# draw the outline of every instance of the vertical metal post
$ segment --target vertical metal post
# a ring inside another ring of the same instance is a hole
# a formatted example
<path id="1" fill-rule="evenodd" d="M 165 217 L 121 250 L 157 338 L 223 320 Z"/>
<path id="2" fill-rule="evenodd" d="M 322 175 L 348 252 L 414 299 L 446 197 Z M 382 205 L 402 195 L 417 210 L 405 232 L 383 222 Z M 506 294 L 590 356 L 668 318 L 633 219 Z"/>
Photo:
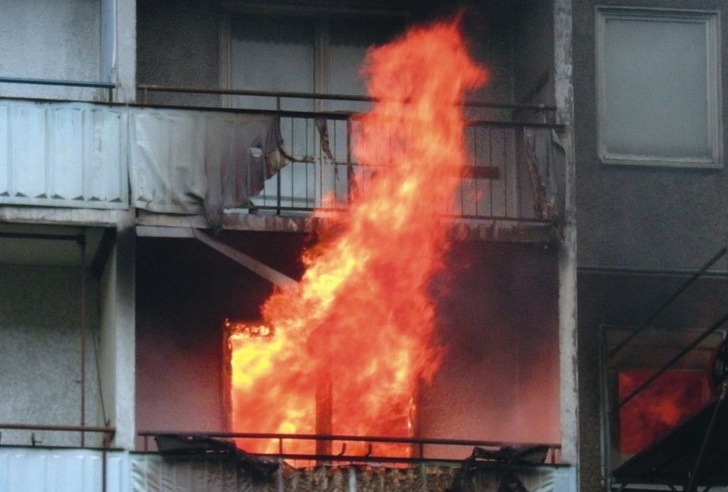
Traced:
<path id="1" fill-rule="evenodd" d="M 608 345 L 607 328 L 604 326 L 600 326 L 599 333 L 599 347 L 600 393 L 601 432 L 603 453 L 602 468 L 603 481 L 605 486 L 603 490 L 611 491 L 611 436 L 609 390 L 608 351 Z"/>
<path id="2" fill-rule="evenodd" d="M 86 310 L 86 240 L 84 231 L 78 239 L 79 249 L 80 247 L 81 265 L 80 272 L 81 276 L 80 293 L 81 310 L 80 315 L 80 335 L 81 345 L 80 350 L 81 354 L 80 375 L 80 389 L 81 393 L 80 398 L 80 424 L 83 428 L 86 424 L 85 418 L 86 406 L 85 398 L 86 388 L 86 339 L 87 335 L 86 330 Z M 85 433 L 81 430 L 81 447 L 85 447 Z"/>
<path id="3" fill-rule="evenodd" d="M 329 436 L 333 434 L 332 422 L 333 416 L 333 403 L 332 399 L 333 387 L 333 383 L 330 371 L 330 365 L 326 364 L 325 366 L 319 369 L 316 381 L 316 393 L 315 397 L 316 419 L 315 423 L 316 433 L 319 436 Z M 316 455 L 331 455 L 333 441 L 326 439 L 318 439 L 316 442 Z"/>
<path id="4" fill-rule="evenodd" d="M 277 488 L 277 492 L 285 492 L 285 478 L 283 473 L 284 465 L 284 461 L 281 457 L 278 460 L 278 467 L 276 476 Z"/>
<path id="5" fill-rule="evenodd" d="M 281 196 L 282 190 L 281 177 L 282 171 L 280 168 L 276 174 L 276 215 L 281 215 Z M 282 105 L 280 96 L 276 96 L 276 111 L 280 112 Z M 280 119 L 281 117 L 279 113 L 278 119 L 278 123 L 280 126 Z M 293 139 L 291 139 L 291 150 L 293 143 Z M 289 165 L 293 166 L 293 162 Z M 290 127 L 293 128 L 293 123 Z"/>

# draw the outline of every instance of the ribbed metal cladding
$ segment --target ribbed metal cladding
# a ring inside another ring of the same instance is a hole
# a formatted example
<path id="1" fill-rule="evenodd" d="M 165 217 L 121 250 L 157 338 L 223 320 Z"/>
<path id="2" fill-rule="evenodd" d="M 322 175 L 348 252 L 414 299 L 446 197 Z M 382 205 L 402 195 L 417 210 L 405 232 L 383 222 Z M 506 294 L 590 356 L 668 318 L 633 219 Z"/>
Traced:
<path id="1" fill-rule="evenodd" d="M 382 466 L 377 464 L 336 464 L 304 468 L 282 467 L 273 480 L 266 482 L 256 482 L 231 459 L 195 457 L 164 458 L 155 454 L 132 455 L 131 476 L 133 492 L 189 492 L 201 490 L 211 490 L 223 492 L 301 492 L 317 491 L 348 492 L 364 491 L 373 492 L 443 492 L 453 487 L 459 470 L 459 464 L 427 463 L 417 464 L 407 467 Z M 576 492 L 575 471 L 572 467 L 535 467 L 524 469 L 514 469 L 515 474 L 530 492 Z M 458 490 L 476 490 L 484 492 L 494 492 L 498 490 L 506 470 L 491 467 L 469 475 L 460 485 L 466 487 Z"/>
<path id="2" fill-rule="evenodd" d="M 64 103 L 4 100 L 0 102 L 0 198 L 0 204 L 49 206 L 102 209 L 119 209 L 128 207 L 128 176 L 126 160 L 127 118 L 124 109 L 85 103 Z"/>
<path id="3" fill-rule="evenodd" d="M 129 454 L 121 451 L 107 451 L 83 449 L 56 449 L 0 447 L 0 491 L 8 492 L 129 492 Z"/>

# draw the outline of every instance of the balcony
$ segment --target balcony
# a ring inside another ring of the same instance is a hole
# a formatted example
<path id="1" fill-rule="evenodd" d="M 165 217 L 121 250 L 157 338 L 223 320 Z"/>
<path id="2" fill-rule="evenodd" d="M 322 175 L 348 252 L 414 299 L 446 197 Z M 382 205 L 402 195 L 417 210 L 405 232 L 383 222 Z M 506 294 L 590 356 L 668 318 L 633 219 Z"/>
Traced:
<path id="1" fill-rule="evenodd" d="M 234 229 L 305 229 L 314 208 L 344 214 L 352 195 L 355 176 L 358 188 L 365 187 L 373 175 L 386 171 L 386 167 L 362 166 L 352 155 L 352 144 L 357 128 L 356 112 L 342 107 L 365 110 L 370 101 L 365 98 L 308 94 L 241 91 L 215 91 L 147 86 L 139 88 L 145 102 L 150 92 L 184 92 L 193 104 L 196 93 L 212 94 L 242 109 L 47 101 L 26 99 L 0 99 L 0 128 L 9 137 L 0 144 L 0 205 L 93 211 L 137 209 L 137 224 L 154 226 L 219 227 Z M 553 124 L 553 108 L 527 105 L 475 104 L 467 106 L 466 151 L 469 159 L 464 174 L 451 176 L 460 183 L 455 201 L 442 204 L 442 216 L 459 224 L 470 234 L 482 239 L 545 241 L 556 239 L 563 203 L 563 153 L 559 143 L 560 125 Z M 303 100 L 322 110 L 296 111 L 285 108 Z"/>

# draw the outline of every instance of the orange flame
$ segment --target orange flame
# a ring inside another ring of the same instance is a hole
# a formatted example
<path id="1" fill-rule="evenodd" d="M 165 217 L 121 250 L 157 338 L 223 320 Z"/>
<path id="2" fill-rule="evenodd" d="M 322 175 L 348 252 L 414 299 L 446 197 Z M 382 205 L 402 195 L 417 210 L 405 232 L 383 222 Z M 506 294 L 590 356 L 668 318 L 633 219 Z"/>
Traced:
<path id="1" fill-rule="evenodd" d="M 642 392 L 620 409 L 620 452 L 625 453 L 637 453 L 664 436 L 691 415 L 695 414 L 709 399 L 709 391 L 703 371 L 673 370 L 664 373 Z M 650 370 L 636 369 L 619 372 L 619 398 L 624 398 L 631 393 L 649 377 L 654 373 Z"/>
<path id="2" fill-rule="evenodd" d="M 266 324 L 275 327 L 275 336 L 250 337 L 249 333 L 231 336 L 233 374 L 232 379 L 233 427 L 235 431 L 411 437 L 413 404 L 419 380 L 429 381 L 439 366 L 442 350 L 434 340 L 434 309 L 426 289 L 448 246 L 447 227 L 437 216 L 452 200 L 465 159 L 462 142 L 464 124 L 459 105 L 463 92 L 482 83 L 487 75 L 470 60 L 456 22 L 443 22 L 411 30 L 393 43 L 371 50 L 365 66 L 371 96 L 377 101 L 370 112 L 360 117 L 354 152 L 362 169 L 376 169 L 357 189 L 362 190 L 351 203 L 345 219 L 334 222 L 331 231 L 305 259 L 307 270 L 298 286 L 274 293 L 262 308 Z M 316 409 L 316 392 L 332 392 L 329 409 Z M 402 455 L 406 449 L 375 447 L 374 455 Z M 277 442 L 267 442 L 251 451 L 278 452 Z M 316 424 L 316 413 L 328 412 L 329 424 Z M 287 452 L 311 452 L 312 443 L 307 448 L 286 446 Z"/>

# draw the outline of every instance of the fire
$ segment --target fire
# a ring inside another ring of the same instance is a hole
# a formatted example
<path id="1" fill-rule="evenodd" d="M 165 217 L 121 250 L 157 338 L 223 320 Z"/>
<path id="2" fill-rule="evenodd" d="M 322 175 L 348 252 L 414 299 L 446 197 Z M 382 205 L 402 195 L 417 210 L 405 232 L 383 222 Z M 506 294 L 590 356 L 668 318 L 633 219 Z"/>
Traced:
<path id="1" fill-rule="evenodd" d="M 263 306 L 264 324 L 275 328 L 275 335 L 253 336 L 249 331 L 231 336 L 233 424 L 234 431 L 405 437 L 412 436 L 414 403 L 419 383 L 431 379 L 439 365 L 443 350 L 434 337 L 434 310 L 426 289 L 448 247 L 447 226 L 438 217 L 453 198 L 466 159 L 462 145 L 464 124 L 459 105 L 464 92 L 484 82 L 487 74 L 470 60 L 456 22 L 442 22 L 410 30 L 395 42 L 370 50 L 364 70 L 369 77 L 369 94 L 377 101 L 370 112 L 358 118 L 354 152 L 361 169 L 369 171 L 366 184 L 354 185 L 358 191 L 344 219 L 329 219 L 318 246 L 304 257 L 307 270 L 298 286 L 275 292 Z M 409 452 L 403 447 L 373 445 L 372 455 L 404 456 Z M 246 442 L 246 449 L 258 452 L 278 452 L 278 442 L 268 441 L 257 446 Z M 284 452 L 300 453 L 314 451 L 312 442 L 303 444 L 285 443 Z M 366 448 L 348 442 L 347 453 L 367 453 Z M 363 171 L 355 179 L 363 180 Z"/>
<path id="2" fill-rule="evenodd" d="M 709 391 L 705 375 L 702 371 L 674 370 L 663 374 L 642 392 L 620 409 L 620 452 L 625 453 L 638 453 L 665 435 L 688 417 L 698 411 L 709 400 Z M 650 376 L 653 371 L 637 369 L 619 372 L 619 397 L 623 398 L 632 392 Z"/>

